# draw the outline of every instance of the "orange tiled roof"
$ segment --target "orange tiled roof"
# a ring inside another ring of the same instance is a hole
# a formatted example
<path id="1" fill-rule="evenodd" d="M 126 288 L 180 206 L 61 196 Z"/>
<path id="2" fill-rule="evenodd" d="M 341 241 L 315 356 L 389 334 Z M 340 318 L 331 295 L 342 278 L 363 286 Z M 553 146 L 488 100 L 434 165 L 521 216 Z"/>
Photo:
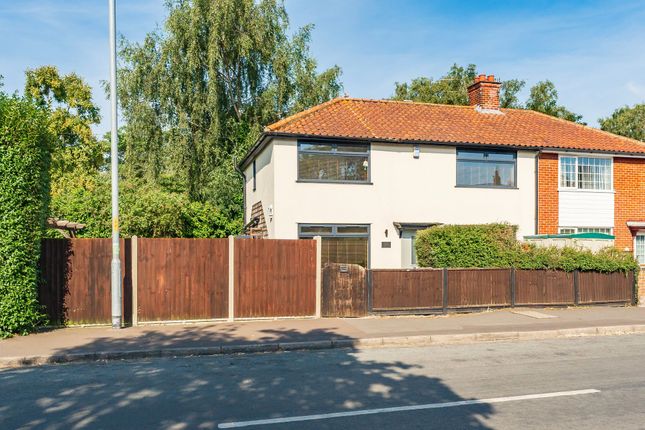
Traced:
<path id="1" fill-rule="evenodd" d="M 368 139 L 399 142 L 428 142 L 463 143 L 549 149 L 560 149 L 590 151 L 603 151 L 613 153 L 645 154 L 645 143 L 630 139 L 530 110 L 514 109 L 501 109 L 502 114 L 483 113 L 470 106 L 458 106 L 410 102 L 346 98 L 337 98 L 286 118 L 267 127 L 265 131 L 269 133 L 329 137 Z"/>

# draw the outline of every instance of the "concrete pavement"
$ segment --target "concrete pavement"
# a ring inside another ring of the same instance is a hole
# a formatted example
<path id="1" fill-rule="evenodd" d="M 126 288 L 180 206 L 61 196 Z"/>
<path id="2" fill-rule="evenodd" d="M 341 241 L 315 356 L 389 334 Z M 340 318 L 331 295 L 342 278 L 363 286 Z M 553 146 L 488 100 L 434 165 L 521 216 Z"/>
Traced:
<path id="1" fill-rule="evenodd" d="M 297 319 L 252 321 L 228 323 L 224 322 L 181 325 L 156 325 L 116 330 L 106 327 L 82 327 L 59 329 L 0 341 L 0 366 L 17 366 L 61 362 L 166 356 L 207 355 L 213 354 L 303 349 L 323 349 L 336 347 L 407 346 L 469 342 L 484 340 L 541 339 L 569 336 L 636 333 L 645 331 L 645 308 L 631 307 L 589 307 L 565 309 L 510 309 L 479 313 L 418 317 L 379 317 L 356 319 Z"/>
<path id="2" fill-rule="evenodd" d="M 336 349 L 326 351 L 151 359 L 100 363 L 85 363 L 0 370 L 0 428 L 47 429 L 212 429 L 225 428 L 274 429 L 456 429 L 641 429 L 645 420 L 645 374 L 640 372 L 645 354 L 645 335 L 633 335 L 517 342 L 482 343 L 414 348 Z"/>

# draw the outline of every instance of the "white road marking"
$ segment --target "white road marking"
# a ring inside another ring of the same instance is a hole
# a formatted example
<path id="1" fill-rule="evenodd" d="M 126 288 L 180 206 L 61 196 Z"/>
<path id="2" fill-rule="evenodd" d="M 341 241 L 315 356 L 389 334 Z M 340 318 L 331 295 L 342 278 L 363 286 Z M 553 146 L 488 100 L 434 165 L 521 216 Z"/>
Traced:
<path id="1" fill-rule="evenodd" d="M 466 400 L 460 401 L 405 406 L 360 410 L 343 412 L 298 416 L 255 420 L 223 423 L 219 424 L 218 428 L 223 429 L 286 423 L 318 420 L 356 416 L 409 411 L 444 408 L 480 404 L 487 404 L 539 399 L 600 393 L 600 390 L 594 389 L 583 389 L 585 390 L 566 391 L 495 398 Z"/>

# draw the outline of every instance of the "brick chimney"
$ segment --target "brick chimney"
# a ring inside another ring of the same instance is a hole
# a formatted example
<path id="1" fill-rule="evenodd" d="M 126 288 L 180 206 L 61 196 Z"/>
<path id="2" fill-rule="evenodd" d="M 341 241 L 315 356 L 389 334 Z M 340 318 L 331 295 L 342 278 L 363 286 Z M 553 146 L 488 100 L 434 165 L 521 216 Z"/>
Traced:
<path id="1" fill-rule="evenodd" d="M 474 83 L 469 86 L 468 89 L 469 102 L 470 106 L 477 106 L 481 109 L 486 110 L 499 111 L 499 92 L 501 83 L 496 81 L 494 75 L 487 75 L 481 74 L 475 78 Z"/>

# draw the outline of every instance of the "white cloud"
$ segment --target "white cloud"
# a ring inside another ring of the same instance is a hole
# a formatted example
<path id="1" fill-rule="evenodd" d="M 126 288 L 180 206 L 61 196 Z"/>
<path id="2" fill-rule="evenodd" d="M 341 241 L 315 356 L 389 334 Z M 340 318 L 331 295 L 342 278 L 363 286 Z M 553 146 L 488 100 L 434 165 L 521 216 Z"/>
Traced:
<path id="1" fill-rule="evenodd" d="M 641 85 L 637 84 L 632 81 L 628 81 L 626 85 L 627 90 L 632 94 L 638 97 L 644 98 L 645 100 L 645 85 Z"/>

